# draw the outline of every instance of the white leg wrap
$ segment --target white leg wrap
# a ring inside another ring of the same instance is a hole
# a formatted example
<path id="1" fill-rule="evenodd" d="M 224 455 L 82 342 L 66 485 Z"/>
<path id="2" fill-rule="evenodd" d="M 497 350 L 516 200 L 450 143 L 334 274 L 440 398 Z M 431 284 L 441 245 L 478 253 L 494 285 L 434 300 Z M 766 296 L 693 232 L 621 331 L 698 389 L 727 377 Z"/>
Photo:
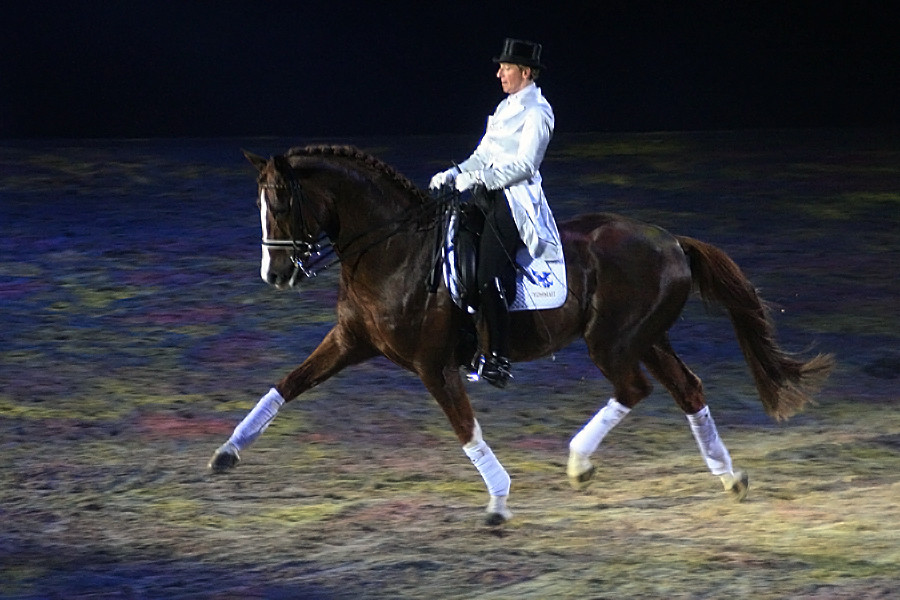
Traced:
<path id="1" fill-rule="evenodd" d="M 510 477 L 504 468 L 497 459 L 491 449 L 482 438 L 480 427 L 476 420 L 472 440 L 462 447 L 464 451 L 481 475 L 492 498 L 499 496 L 508 496 L 510 488 Z"/>
<path id="2" fill-rule="evenodd" d="M 722 477 L 724 484 L 726 479 L 733 479 L 733 468 L 730 455 L 719 436 L 708 406 L 693 415 L 686 415 L 700 451 L 712 474 Z"/>
<path id="3" fill-rule="evenodd" d="M 272 388 L 267 394 L 262 397 L 254 408 L 236 427 L 228 442 L 238 450 L 241 450 L 250 445 L 268 426 L 284 403 L 284 400 L 276 389 Z"/>
<path id="4" fill-rule="evenodd" d="M 630 409 L 619 403 L 612 397 L 608 402 L 570 441 L 569 447 L 572 452 L 587 458 L 595 452 L 604 437 L 629 413 Z"/>

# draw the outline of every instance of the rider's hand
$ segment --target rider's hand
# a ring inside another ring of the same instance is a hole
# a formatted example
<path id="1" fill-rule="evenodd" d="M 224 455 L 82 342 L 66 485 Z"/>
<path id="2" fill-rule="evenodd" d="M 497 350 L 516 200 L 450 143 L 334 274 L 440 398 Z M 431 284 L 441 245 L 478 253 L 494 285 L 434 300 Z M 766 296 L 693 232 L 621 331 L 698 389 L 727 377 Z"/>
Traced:
<path id="1" fill-rule="evenodd" d="M 429 190 L 436 190 L 447 185 L 453 184 L 456 178 L 459 173 L 459 169 L 455 167 L 438 173 L 433 176 L 429 184 Z"/>
<path id="2" fill-rule="evenodd" d="M 458 192 L 463 192 L 483 183 L 481 176 L 481 171 L 466 171 L 458 175 L 455 180 L 455 186 Z"/>

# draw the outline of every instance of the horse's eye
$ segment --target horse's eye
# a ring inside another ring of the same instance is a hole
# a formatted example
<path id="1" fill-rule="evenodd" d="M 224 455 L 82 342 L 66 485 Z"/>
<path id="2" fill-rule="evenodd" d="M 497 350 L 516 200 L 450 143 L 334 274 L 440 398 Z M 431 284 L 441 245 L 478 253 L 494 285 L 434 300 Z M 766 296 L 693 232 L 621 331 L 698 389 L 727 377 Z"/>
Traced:
<path id="1" fill-rule="evenodd" d="M 289 212 L 290 206 L 290 198 L 278 193 L 274 190 L 266 190 L 266 201 L 269 209 L 275 217 L 281 216 Z"/>

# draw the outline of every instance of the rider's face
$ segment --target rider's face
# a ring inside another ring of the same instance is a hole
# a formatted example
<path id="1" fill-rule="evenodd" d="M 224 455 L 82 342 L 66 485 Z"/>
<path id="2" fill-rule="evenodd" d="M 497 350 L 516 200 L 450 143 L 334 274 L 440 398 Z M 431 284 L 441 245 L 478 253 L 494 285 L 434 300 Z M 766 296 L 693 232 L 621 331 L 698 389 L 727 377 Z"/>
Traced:
<path id="1" fill-rule="evenodd" d="M 526 73 L 530 75 L 530 69 L 526 67 L 522 67 L 511 63 L 502 63 L 501 61 L 496 75 L 500 80 L 503 91 L 508 94 L 513 94 L 523 89 L 531 81 L 526 77 Z"/>

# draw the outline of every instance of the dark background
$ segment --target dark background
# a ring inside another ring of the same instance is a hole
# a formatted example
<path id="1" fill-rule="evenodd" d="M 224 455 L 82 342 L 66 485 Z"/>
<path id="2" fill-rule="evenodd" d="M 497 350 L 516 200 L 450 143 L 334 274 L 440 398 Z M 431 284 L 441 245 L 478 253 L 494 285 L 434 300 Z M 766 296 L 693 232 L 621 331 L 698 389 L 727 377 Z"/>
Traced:
<path id="1" fill-rule="evenodd" d="M 6 7 L 0 27 L 0 138 L 47 137 L 316 136 L 340 135 L 480 133 L 486 116 L 502 97 L 492 61 L 507 35 L 543 42 L 547 69 L 539 83 L 556 110 L 558 131 L 624 131 L 854 126 L 895 127 L 898 123 L 897 35 L 900 25 L 891 2 L 720 2 L 701 3 L 590 2 L 581 4 L 541 2 L 536 9 L 509 3 L 226 2 L 35 2 Z"/>

